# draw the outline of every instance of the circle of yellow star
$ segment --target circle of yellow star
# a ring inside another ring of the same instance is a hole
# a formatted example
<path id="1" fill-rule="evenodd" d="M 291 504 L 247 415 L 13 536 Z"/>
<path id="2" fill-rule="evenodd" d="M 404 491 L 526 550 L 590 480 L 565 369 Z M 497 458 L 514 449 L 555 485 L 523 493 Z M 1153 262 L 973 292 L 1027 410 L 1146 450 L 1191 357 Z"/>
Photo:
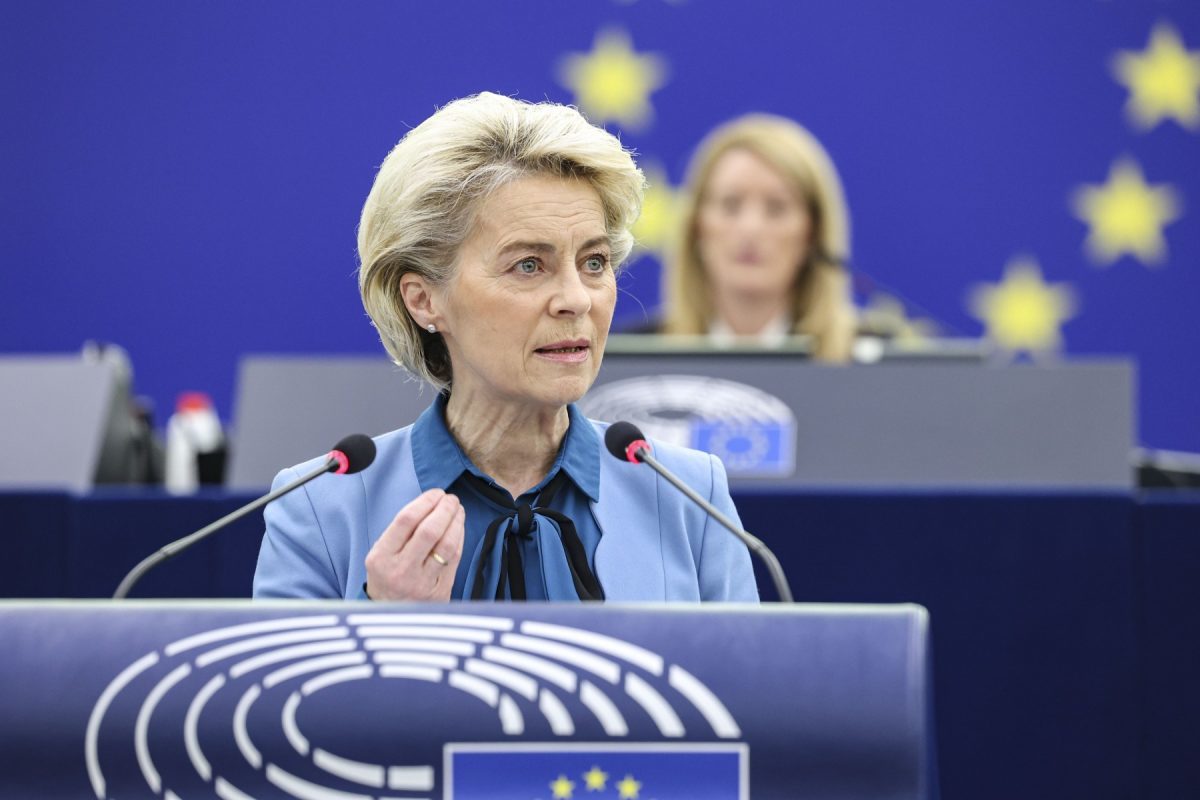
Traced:
<path id="1" fill-rule="evenodd" d="M 1200 129 L 1200 51 L 1187 51 L 1177 31 L 1171 24 L 1160 22 L 1153 29 L 1145 52 L 1121 51 L 1113 58 L 1112 67 L 1116 80 L 1131 91 L 1126 111 L 1134 125 L 1143 130 L 1151 129 L 1164 119 L 1173 118 L 1183 127 L 1193 130 Z"/>
<path id="2" fill-rule="evenodd" d="M 636 800 L 639 796 L 639 794 L 642 784 L 634 779 L 632 776 L 627 774 L 621 781 L 616 784 L 620 800 Z"/>
<path id="3" fill-rule="evenodd" d="M 638 247 L 656 254 L 661 258 L 664 250 L 672 235 L 680 210 L 680 194 L 670 183 L 665 171 L 657 164 L 651 162 L 643 167 L 646 175 L 647 183 L 640 216 L 631 229 Z"/>
<path id="4" fill-rule="evenodd" d="M 635 53 L 629 34 L 616 28 L 598 32 L 591 53 L 571 53 L 561 60 L 559 70 L 561 82 L 575 93 L 576 103 L 593 123 L 600 124 L 610 120 L 615 121 L 623 127 L 636 130 L 644 127 L 653 115 L 648 95 L 666 82 L 666 63 L 657 55 Z"/>
<path id="5" fill-rule="evenodd" d="M 971 313 L 985 323 L 987 337 L 1001 347 L 1010 351 L 1043 352 L 1061 347 L 1060 327 L 1075 314 L 1076 303 L 1073 291 L 1064 284 L 1051 285 L 1044 282 L 1037 262 L 1030 257 L 1018 257 L 1007 263 L 1001 283 L 977 285 L 971 292 L 969 304 Z"/>
<path id="6" fill-rule="evenodd" d="M 1102 265 L 1110 264 L 1127 252 L 1147 264 L 1159 264 L 1165 257 L 1167 248 L 1162 229 L 1180 216 L 1180 204 L 1177 193 L 1168 185 L 1151 186 L 1146 183 L 1139 165 L 1130 158 L 1116 161 L 1111 168 L 1106 184 L 1099 186 L 1085 185 L 1074 192 L 1073 203 L 1076 215 L 1091 227 L 1084 245 L 1091 260 Z"/>
<path id="7" fill-rule="evenodd" d="M 548 785 L 552 792 L 552 797 L 558 800 L 567 800 L 572 797 L 575 784 L 564 775 L 560 774 L 557 779 Z"/>
<path id="8" fill-rule="evenodd" d="M 593 766 L 588 772 L 583 775 L 585 782 L 587 791 L 603 791 L 606 787 L 608 774 L 604 772 L 597 766 Z"/>

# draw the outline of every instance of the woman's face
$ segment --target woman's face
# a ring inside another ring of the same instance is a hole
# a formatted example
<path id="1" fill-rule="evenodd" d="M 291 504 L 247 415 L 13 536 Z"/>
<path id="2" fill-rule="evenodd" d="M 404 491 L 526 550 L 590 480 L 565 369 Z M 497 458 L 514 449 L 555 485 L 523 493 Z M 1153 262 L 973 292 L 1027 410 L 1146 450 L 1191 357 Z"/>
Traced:
<path id="1" fill-rule="evenodd" d="M 703 192 L 697 222 L 698 252 L 713 291 L 717 293 L 749 297 L 780 296 L 790 291 L 808 254 L 812 233 L 812 220 L 803 198 L 768 164 L 750 151 L 741 148 L 728 150 L 714 164 Z"/>
<path id="2" fill-rule="evenodd" d="M 455 276 L 437 296 L 438 329 L 443 335 L 451 357 L 454 394 L 473 400 L 558 408 L 579 399 L 591 385 L 599 368 L 615 306 L 616 284 L 601 201 L 596 191 L 584 181 L 545 176 L 528 176 L 502 186 L 482 203 L 474 230 L 459 250 Z"/>

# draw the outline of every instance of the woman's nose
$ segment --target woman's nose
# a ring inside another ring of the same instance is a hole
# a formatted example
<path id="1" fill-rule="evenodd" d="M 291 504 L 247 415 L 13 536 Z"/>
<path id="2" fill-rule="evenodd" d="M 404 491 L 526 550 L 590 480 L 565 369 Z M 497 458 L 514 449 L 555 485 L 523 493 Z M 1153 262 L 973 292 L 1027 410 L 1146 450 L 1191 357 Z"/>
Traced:
<path id="1" fill-rule="evenodd" d="M 555 315 L 584 315 L 591 309 L 592 298 L 577 269 L 572 265 L 560 270 L 555 293 L 551 301 L 551 313 Z"/>
<path id="2" fill-rule="evenodd" d="M 745 204 L 739 211 L 734 220 L 734 226 L 736 231 L 747 233 L 756 233 L 762 230 L 766 219 L 764 210 L 758 207 L 754 204 Z"/>

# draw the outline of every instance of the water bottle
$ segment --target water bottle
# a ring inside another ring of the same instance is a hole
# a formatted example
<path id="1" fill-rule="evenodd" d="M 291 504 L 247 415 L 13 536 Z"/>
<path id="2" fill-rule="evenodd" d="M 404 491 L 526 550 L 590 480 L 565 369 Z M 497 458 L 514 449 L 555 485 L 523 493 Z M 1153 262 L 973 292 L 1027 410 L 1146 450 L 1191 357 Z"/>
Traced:
<path id="1" fill-rule="evenodd" d="M 164 475 L 166 490 L 176 494 L 185 494 L 194 492 L 202 482 L 201 464 L 219 456 L 223 459 L 225 443 L 220 421 L 207 394 L 200 392 L 186 392 L 179 396 L 175 413 L 170 418 L 167 425 L 165 465 Z"/>

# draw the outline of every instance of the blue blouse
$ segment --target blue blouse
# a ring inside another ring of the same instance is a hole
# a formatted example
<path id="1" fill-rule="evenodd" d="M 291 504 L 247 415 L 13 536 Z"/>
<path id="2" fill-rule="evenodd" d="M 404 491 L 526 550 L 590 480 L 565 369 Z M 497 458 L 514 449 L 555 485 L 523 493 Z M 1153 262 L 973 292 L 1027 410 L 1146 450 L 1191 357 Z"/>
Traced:
<path id="1" fill-rule="evenodd" d="M 457 570 L 452 593 L 453 599 L 469 599 L 488 526 L 498 517 L 512 515 L 512 510 L 502 507 L 475 489 L 463 475 L 469 472 L 502 492 L 506 492 L 473 464 L 451 434 L 445 422 L 446 395 L 442 395 L 417 419 L 412 430 L 412 451 L 415 470 L 422 492 L 438 487 L 458 496 L 465 509 L 465 534 L 463 555 Z M 569 477 L 548 506 L 570 518 L 586 551 L 589 566 L 595 571 L 594 555 L 602 532 L 592 513 L 591 503 L 599 500 L 601 444 L 594 428 L 573 404 L 568 406 L 569 426 L 556 459 L 544 479 L 516 500 L 534 506 L 538 493 L 562 470 Z M 557 523 L 545 516 L 535 515 L 531 537 L 510 540 L 520 545 L 528 600 L 578 600 Z M 499 535 L 492 552 L 485 558 L 484 598 L 495 597 L 505 536 Z M 503 524 L 500 533 L 508 528 Z"/>

